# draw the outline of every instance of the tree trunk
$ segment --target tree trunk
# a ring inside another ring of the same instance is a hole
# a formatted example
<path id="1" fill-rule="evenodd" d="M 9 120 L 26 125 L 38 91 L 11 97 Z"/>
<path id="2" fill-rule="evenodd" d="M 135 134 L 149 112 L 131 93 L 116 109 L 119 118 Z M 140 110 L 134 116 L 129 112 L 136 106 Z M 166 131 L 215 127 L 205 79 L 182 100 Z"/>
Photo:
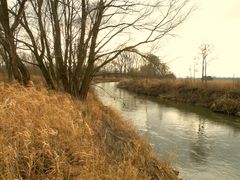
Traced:
<path id="1" fill-rule="evenodd" d="M 22 62 L 17 53 L 16 49 L 16 45 L 14 39 L 14 33 L 16 30 L 22 10 L 24 9 L 24 5 L 26 1 L 22 1 L 19 8 L 19 12 L 18 12 L 14 22 L 10 28 L 8 5 L 7 1 L 1 1 L 0 6 L 0 22 L 2 26 L 4 34 L 5 34 L 4 38 L 6 43 L 4 45 L 5 50 L 8 52 L 10 65 L 13 73 L 14 78 L 18 80 L 19 82 L 25 84 L 23 85 L 27 85 L 30 79 L 30 75 L 26 67 Z"/>
<path id="2" fill-rule="evenodd" d="M 201 78 L 203 84 L 204 80 L 204 59 L 203 57 L 202 64 L 202 80 Z"/>
<path id="3" fill-rule="evenodd" d="M 16 49 L 13 37 L 8 36 L 9 43 L 9 47 L 10 47 L 9 53 L 12 67 L 13 74 L 15 79 L 16 79 L 20 82 L 18 83 L 24 83 L 22 84 L 27 85 L 30 79 L 30 75 L 26 67 L 22 62 L 20 58 L 18 56 L 16 52 Z"/>
<path id="4" fill-rule="evenodd" d="M 92 80 L 92 76 L 86 76 L 82 82 L 82 84 L 79 92 L 79 96 L 81 100 L 86 100 L 87 96 L 90 86 L 91 80 Z"/>
<path id="5" fill-rule="evenodd" d="M 54 43 L 54 50 L 56 62 L 57 70 L 57 78 L 60 78 L 65 91 L 67 92 L 71 91 L 68 89 L 70 88 L 69 85 L 67 74 L 67 67 L 65 66 L 64 65 L 62 51 L 61 34 L 61 30 L 59 22 L 58 8 L 59 0 L 51 0 L 51 11 L 53 19 L 53 25 Z"/>
<path id="6" fill-rule="evenodd" d="M 205 84 L 207 87 L 207 65 L 206 58 L 204 63 L 205 63 L 204 75 L 205 73 Z"/>
<path id="7" fill-rule="evenodd" d="M 9 56 L 8 56 L 6 51 L 3 47 L 1 50 L 1 55 L 5 64 L 8 76 L 8 80 L 10 83 L 13 79 L 12 67 L 11 66 Z"/>
<path id="8" fill-rule="evenodd" d="M 87 68 L 85 72 L 84 77 L 82 81 L 81 87 L 79 92 L 79 96 L 81 100 L 85 100 L 87 97 L 87 96 L 90 86 L 93 75 L 93 63 L 90 63 Z"/>
<path id="9" fill-rule="evenodd" d="M 30 80 L 30 74 L 27 68 L 23 63 L 17 54 L 17 65 L 22 77 L 21 76 L 22 80 L 22 81 L 24 85 L 28 85 L 28 84 Z"/>
<path id="10" fill-rule="evenodd" d="M 50 73 L 47 69 L 45 65 L 44 65 L 42 60 L 41 57 L 38 57 L 37 61 L 40 69 L 48 86 L 48 87 L 52 89 L 56 89 L 55 85 L 52 78 L 51 77 Z"/>

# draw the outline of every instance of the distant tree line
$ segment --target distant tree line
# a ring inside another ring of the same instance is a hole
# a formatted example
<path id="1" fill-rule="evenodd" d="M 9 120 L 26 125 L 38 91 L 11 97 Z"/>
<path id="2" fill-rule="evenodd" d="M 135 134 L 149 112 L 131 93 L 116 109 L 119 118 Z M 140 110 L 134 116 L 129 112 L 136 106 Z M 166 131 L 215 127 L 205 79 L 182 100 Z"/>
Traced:
<path id="1" fill-rule="evenodd" d="M 107 65 L 101 70 L 102 72 L 122 74 L 123 75 L 127 75 L 130 77 L 136 77 L 157 78 L 161 79 L 165 78 L 169 78 L 174 79 L 176 78 L 174 74 L 170 71 L 169 66 L 165 63 L 157 56 L 151 53 L 149 53 L 145 55 L 139 52 L 136 53 L 126 52 L 124 53 L 123 53 L 117 58 Z"/>

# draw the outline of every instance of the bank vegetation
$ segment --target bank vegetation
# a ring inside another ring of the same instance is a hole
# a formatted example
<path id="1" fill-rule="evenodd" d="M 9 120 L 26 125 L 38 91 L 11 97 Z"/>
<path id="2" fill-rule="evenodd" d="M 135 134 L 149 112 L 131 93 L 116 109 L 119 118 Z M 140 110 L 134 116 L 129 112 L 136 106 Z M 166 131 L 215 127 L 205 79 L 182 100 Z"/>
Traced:
<path id="1" fill-rule="evenodd" d="M 203 83 L 199 80 L 194 81 L 192 80 L 169 80 L 147 79 L 134 79 L 130 80 L 124 80 L 119 83 L 118 87 L 140 94 L 159 97 L 161 99 L 187 103 L 198 105 L 208 108 L 215 112 L 225 113 L 226 114 L 240 116 L 240 82 L 236 80 L 225 80 L 209 81 L 207 84 Z"/>

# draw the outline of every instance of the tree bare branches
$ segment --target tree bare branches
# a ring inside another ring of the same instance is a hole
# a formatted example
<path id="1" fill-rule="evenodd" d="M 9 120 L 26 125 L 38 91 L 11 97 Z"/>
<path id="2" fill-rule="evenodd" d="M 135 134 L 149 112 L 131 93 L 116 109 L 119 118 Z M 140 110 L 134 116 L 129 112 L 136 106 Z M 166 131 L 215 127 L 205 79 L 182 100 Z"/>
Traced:
<path id="1" fill-rule="evenodd" d="M 192 10 L 188 5 L 189 0 L 154 0 L 150 1 L 140 0 L 83 0 L 79 1 L 69 0 L 51 0 L 47 1 L 39 0 L 19 0 L 20 4 L 17 12 L 9 10 L 14 18 L 13 25 L 9 29 L 14 28 L 19 25 L 21 27 L 20 32 L 21 36 L 18 37 L 17 42 L 28 49 L 33 53 L 41 71 L 47 83 L 50 88 L 61 88 L 70 93 L 85 99 L 93 77 L 98 71 L 106 65 L 122 55 L 126 52 L 136 53 L 140 51 L 147 51 L 149 48 L 149 44 L 157 44 L 166 36 L 171 35 L 174 29 L 184 22 Z M 7 1 L 1 0 L 2 3 Z"/>

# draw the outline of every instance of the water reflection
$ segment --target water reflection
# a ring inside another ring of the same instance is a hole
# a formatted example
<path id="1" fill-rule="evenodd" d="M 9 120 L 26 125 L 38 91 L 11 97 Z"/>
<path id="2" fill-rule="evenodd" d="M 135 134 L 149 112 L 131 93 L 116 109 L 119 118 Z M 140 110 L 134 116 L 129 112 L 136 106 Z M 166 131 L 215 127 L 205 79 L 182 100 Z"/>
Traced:
<path id="1" fill-rule="evenodd" d="M 168 102 L 160 102 L 155 98 L 141 96 L 122 90 L 116 88 L 114 83 L 103 83 L 99 85 L 105 90 L 96 88 L 96 91 L 103 102 L 107 105 L 113 106 L 123 113 L 125 118 L 132 121 L 141 134 L 148 138 L 154 149 L 162 159 L 168 158 L 169 152 L 177 155 L 176 163 L 175 165 L 180 171 L 182 176 L 186 176 L 192 179 L 240 179 L 240 155 L 239 151 L 240 147 L 240 119 L 224 115 L 213 113 L 206 109 L 183 104 L 179 104 Z"/>
<path id="2" fill-rule="evenodd" d="M 199 118 L 199 123 L 197 133 L 197 137 L 191 143 L 190 147 L 192 150 L 190 152 L 190 156 L 194 162 L 200 163 L 204 164 L 207 163 L 207 156 L 208 156 L 210 152 L 208 151 L 210 150 L 207 146 L 206 148 L 207 140 L 204 130 L 205 128 L 205 119 L 200 117 Z"/>

